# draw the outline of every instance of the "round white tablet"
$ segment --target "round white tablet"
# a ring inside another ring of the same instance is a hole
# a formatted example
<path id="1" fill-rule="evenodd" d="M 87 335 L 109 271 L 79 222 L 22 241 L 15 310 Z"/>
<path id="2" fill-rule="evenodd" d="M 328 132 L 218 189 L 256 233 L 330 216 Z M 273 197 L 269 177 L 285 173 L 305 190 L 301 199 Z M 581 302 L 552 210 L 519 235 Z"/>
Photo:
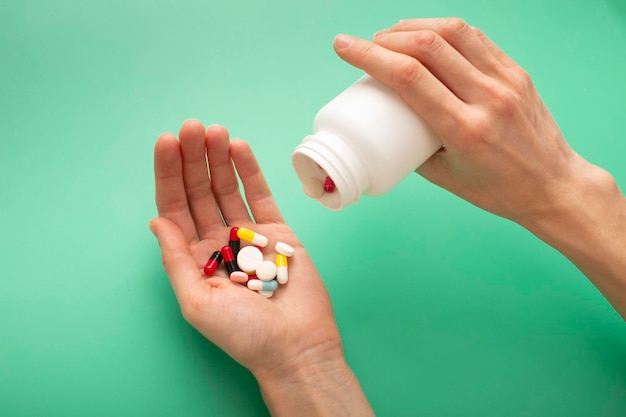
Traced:
<path id="1" fill-rule="evenodd" d="M 263 262 L 263 255 L 261 251 L 257 248 L 253 246 L 245 246 L 238 251 L 237 258 L 237 264 L 241 270 L 247 273 L 254 273 L 258 265 Z"/>
<path id="2" fill-rule="evenodd" d="M 264 281 L 269 281 L 273 280 L 276 276 L 277 270 L 275 263 L 270 261 L 264 261 L 257 265 L 256 270 L 256 275 L 259 280 Z"/>

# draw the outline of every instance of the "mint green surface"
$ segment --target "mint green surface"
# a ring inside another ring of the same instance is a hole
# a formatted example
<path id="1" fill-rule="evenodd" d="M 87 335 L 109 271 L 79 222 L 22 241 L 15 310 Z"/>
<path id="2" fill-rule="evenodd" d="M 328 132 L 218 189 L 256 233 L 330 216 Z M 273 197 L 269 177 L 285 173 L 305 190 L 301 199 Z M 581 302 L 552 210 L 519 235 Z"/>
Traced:
<path id="1" fill-rule="evenodd" d="M 481 211 L 414 175 L 384 197 L 367 198 L 344 212 L 332 213 L 304 196 L 290 166 L 290 152 L 309 131 L 316 111 L 361 74 L 335 57 L 331 39 L 340 32 L 367 37 L 405 17 L 459 16 L 478 26 L 528 70 L 572 146 L 585 157 L 612 172 L 623 187 L 626 182 L 626 106 L 626 5 L 623 0 L 429 1 L 148 1 L 0 1 L 0 262 L 0 416 L 264 416 L 268 415 L 252 376 L 184 322 L 160 264 L 159 250 L 146 225 L 154 213 L 151 149 L 162 131 L 177 131 L 186 117 L 223 125 L 252 144 L 286 218 L 316 260 L 331 293 L 349 361 L 379 416 L 596 416 L 626 416 L 626 325 L 571 263 L 518 226 Z"/>

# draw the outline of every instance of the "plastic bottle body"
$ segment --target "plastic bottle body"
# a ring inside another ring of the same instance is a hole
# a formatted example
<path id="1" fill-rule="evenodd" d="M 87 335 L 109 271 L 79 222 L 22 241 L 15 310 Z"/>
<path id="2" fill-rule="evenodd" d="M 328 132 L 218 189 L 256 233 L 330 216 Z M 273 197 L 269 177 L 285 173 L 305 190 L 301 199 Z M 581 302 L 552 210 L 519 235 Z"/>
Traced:
<path id="1" fill-rule="evenodd" d="M 330 209 L 339 210 L 358 201 L 361 195 L 377 196 L 386 193 L 417 168 L 443 145 L 431 128 L 390 88 L 366 75 L 333 99 L 318 112 L 313 122 L 313 134 L 307 137 L 296 148 L 292 156 L 293 165 L 297 175 L 303 183 L 306 193 Z M 330 176 L 335 185 L 335 191 L 320 193 L 319 183 Z"/>

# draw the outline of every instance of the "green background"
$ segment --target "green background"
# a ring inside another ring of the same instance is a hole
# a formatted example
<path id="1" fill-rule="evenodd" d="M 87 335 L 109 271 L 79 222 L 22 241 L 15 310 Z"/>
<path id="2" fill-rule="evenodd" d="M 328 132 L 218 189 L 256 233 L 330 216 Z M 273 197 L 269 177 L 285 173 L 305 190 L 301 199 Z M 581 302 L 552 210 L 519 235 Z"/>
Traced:
<path id="1" fill-rule="evenodd" d="M 331 294 L 348 359 L 379 416 L 626 416 L 626 330 L 623 322 L 573 265 L 519 226 L 486 213 L 413 175 L 386 196 L 366 199 L 341 213 L 332 212 L 304 196 L 289 163 L 292 150 L 310 130 L 316 111 L 361 74 L 334 56 L 332 40 L 336 32 L 368 37 L 406 17 L 458 16 L 481 28 L 529 72 L 572 146 L 589 160 L 610 170 L 621 184 L 626 184 L 624 98 L 626 94 L 626 4 L 624 0 L 428 1 L 317 0 L 313 1 L 32 1 L 0 0 L 0 320 L 0 416 L 267 416 L 267 412 L 252 376 L 184 322 L 161 266 L 158 247 L 146 224 L 155 214 L 152 171 L 152 145 L 162 131 L 176 131 L 187 117 L 228 126 L 233 136 L 246 138 L 255 150 L 286 219 L 306 245 L 320 269 Z"/>

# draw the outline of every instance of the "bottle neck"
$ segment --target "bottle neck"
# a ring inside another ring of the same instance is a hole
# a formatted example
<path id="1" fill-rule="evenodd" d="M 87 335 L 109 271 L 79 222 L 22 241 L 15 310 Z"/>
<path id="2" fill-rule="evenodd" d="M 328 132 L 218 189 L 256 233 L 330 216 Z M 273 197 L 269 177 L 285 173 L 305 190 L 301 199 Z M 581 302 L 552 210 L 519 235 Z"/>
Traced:
<path id="1" fill-rule="evenodd" d="M 368 186 L 368 180 L 365 168 L 354 152 L 342 138 L 328 131 L 321 131 L 306 137 L 301 144 L 297 146 L 292 155 L 292 163 L 298 177 L 305 187 L 305 194 L 317 199 L 320 203 L 329 208 L 337 211 L 357 202 L 363 192 Z M 331 178 L 335 186 L 334 191 L 327 192 L 322 189 L 327 177 Z"/>

